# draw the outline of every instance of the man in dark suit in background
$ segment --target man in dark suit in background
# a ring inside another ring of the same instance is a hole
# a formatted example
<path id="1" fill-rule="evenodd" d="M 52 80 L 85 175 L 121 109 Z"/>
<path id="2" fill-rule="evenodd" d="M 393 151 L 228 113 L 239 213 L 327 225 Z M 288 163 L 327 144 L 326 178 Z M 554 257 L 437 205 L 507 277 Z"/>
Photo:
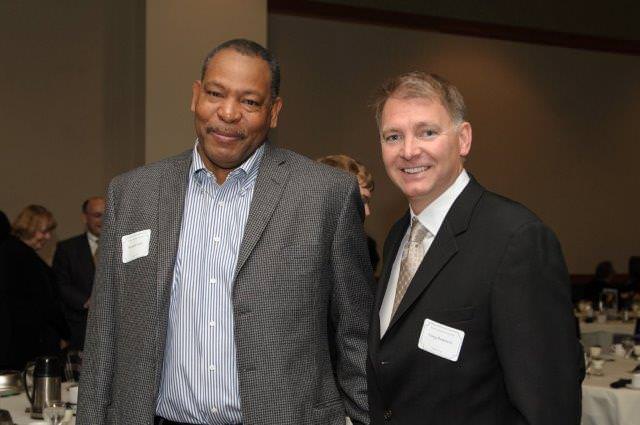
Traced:
<path id="1" fill-rule="evenodd" d="M 65 316 L 71 331 L 71 347 L 83 350 L 89 301 L 93 284 L 95 269 L 95 257 L 98 247 L 102 224 L 102 219 L 105 209 L 105 200 L 101 197 L 93 197 L 86 200 L 82 205 L 82 219 L 85 224 L 85 232 L 69 239 L 59 242 L 54 256 L 53 267 L 59 288 Z"/>
<path id="2" fill-rule="evenodd" d="M 438 76 L 414 72 L 390 80 L 381 90 L 376 112 L 381 140 L 382 158 L 389 176 L 409 200 L 410 209 L 392 228 L 384 245 L 383 266 L 370 333 L 370 355 L 368 369 L 370 411 L 372 424 L 517 425 L 579 424 L 580 419 L 580 399 L 583 362 L 572 313 L 568 273 L 557 238 L 537 217 L 523 206 L 486 190 L 464 170 L 464 161 L 470 151 L 472 138 L 471 126 L 465 119 L 464 100 L 456 88 Z"/>

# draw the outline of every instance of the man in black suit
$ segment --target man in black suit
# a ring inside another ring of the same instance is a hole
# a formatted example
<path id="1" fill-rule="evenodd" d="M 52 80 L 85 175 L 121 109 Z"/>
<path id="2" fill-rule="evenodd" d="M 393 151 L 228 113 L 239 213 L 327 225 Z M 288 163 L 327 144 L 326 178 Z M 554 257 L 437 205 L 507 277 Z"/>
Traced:
<path id="1" fill-rule="evenodd" d="M 368 377 L 371 424 L 517 425 L 579 424 L 580 400 L 583 362 L 572 313 L 569 279 L 561 248 L 554 234 L 526 207 L 488 191 L 464 170 L 464 162 L 471 149 L 472 127 L 465 119 L 464 99 L 456 88 L 439 76 L 415 72 L 392 79 L 382 87 L 376 109 L 381 141 L 382 158 L 388 175 L 409 200 L 410 210 L 392 227 L 383 250 L 383 268 L 370 332 Z"/>
<path id="2" fill-rule="evenodd" d="M 86 229 L 84 233 L 58 243 L 53 262 L 53 267 L 59 287 L 65 315 L 67 321 L 71 331 L 71 348 L 83 349 L 85 336 L 88 306 L 94 279 L 95 267 L 95 255 L 97 251 L 102 224 L 102 219 L 105 209 L 105 200 L 101 197 L 93 197 L 86 200 L 82 206 L 82 219 L 85 224 Z"/>

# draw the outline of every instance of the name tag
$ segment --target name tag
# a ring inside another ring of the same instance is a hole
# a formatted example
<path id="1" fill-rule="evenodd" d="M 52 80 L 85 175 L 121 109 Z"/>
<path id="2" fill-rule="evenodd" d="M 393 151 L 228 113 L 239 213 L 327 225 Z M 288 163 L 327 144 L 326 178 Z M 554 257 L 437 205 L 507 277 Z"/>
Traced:
<path id="1" fill-rule="evenodd" d="M 147 256 L 149 252 L 149 247 L 151 230 L 147 229 L 127 235 L 122 237 L 122 259 L 123 263 L 127 263 L 136 259 Z"/>
<path id="2" fill-rule="evenodd" d="M 465 332 L 442 324 L 434 321 L 430 319 L 426 319 L 423 325 L 418 344 L 419 348 L 430 353 L 454 362 L 458 360 L 465 334 Z"/>

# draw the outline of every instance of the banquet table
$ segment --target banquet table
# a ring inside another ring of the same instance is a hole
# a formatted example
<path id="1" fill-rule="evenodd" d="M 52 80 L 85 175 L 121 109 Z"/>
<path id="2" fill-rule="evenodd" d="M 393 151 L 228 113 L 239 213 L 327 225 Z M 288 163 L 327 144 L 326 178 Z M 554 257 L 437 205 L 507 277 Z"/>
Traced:
<path id="1" fill-rule="evenodd" d="M 603 347 L 610 346 L 614 341 L 614 336 L 633 336 L 635 329 L 635 319 L 628 321 L 613 320 L 602 323 L 595 322 L 587 323 L 581 320 L 580 325 L 581 338 L 584 346 L 587 347 L 594 345 L 599 345 Z"/>
<path id="2" fill-rule="evenodd" d="M 623 388 L 615 389 L 610 387 L 611 383 L 622 378 L 631 379 L 631 370 L 639 363 L 635 360 L 612 356 L 613 361 L 604 362 L 604 376 L 587 375 L 582 386 L 583 393 L 582 414 L 582 425 L 638 425 L 640 421 L 640 390 Z"/>
<path id="3" fill-rule="evenodd" d="M 45 425 L 46 421 L 30 418 L 30 414 L 25 411 L 30 405 L 30 404 L 24 391 L 16 395 L 0 397 L 0 409 L 4 409 L 9 411 L 12 417 L 12 419 L 15 425 L 31 425 L 40 424 Z M 62 401 L 69 401 L 68 396 L 68 387 L 73 384 L 67 383 L 62 383 Z M 75 416 L 73 416 L 71 420 L 64 425 L 75 425 Z"/>

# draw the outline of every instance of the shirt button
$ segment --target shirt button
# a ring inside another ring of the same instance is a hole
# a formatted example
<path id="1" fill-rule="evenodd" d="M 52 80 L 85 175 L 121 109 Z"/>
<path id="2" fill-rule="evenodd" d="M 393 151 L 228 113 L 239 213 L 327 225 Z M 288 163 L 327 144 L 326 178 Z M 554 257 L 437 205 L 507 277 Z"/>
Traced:
<path id="1" fill-rule="evenodd" d="M 217 236 L 213 238 L 213 240 L 215 243 L 219 243 L 220 241 L 220 237 L 217 237 Z"/>
<path id="2" fill-rule="evenodd" d="M 209 365 L 208 367 L 209 371 L 215 371 L 215 366 L 213 365 Z"/>
<path id="3" fill-rule="evenodd" d="M 211 278 L 209 282 L 209 283 L 213 284 L 217 283 L 217 279 L 215 278 Z"/>
<path id="4" fill-rule="evenodd" d="M 208 322 L 208 324 L 210 327 L 214 327 L 216 323 L 214 323 L 216 322 L 212 320 Z"/>
<path id="5" fill-rule="evenodd" d="M 215 407 L 213 407 L 209 410 L 213 413 L 217 413 L 218 411 L 219 410 Z"/>
<path id="6" fill-rule="evenodd" d="M 219 201 L 218 204 L 218 206 L 223 207 L 225 204 L 225 202 L 223 201 Z"/>

